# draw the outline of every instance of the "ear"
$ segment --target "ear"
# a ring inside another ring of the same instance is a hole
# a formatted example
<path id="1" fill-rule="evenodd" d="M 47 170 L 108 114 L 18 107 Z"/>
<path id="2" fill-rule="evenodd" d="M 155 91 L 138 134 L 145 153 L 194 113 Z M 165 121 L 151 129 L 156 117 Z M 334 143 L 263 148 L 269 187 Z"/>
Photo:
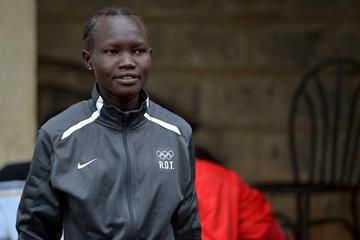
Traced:
<path id="1" fill-rule="evenodd" d="M 152 51 L 153 51 L 151 47 L 149 50 L 150 55 L 152 56 Z"/>
<path id="2" fill-rule="evenodd" d="M 82 49 L 82 56 L 85 66 L 87 69 L 91 69 L 92 67 L 91 60 L 91 56 L 90 52 L 84 49 L 83 51 Z"/>

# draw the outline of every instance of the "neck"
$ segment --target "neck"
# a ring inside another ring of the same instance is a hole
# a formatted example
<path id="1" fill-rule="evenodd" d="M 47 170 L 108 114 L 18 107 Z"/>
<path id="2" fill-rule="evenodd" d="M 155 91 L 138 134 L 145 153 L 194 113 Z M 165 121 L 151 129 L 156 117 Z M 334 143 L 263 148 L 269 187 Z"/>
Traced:
<path id="1" fill-rule="evenodd" d="M 100 93 L 103 98 L 105 103 L 108 105 L 114 106 L 124 112 L 133 110 L 137 108 L 139 104 L 139 94 L 135 96 L 129 97 L 121 97 L 115 96 L 106 92 L 107 91 L 103 91 L 103 89 L 99 88 Z"/>

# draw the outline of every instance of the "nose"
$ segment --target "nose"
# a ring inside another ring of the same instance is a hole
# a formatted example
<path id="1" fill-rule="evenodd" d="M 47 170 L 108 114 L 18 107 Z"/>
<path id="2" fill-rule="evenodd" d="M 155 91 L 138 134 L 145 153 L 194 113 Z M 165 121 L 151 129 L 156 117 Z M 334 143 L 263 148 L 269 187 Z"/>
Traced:
<path id="1" fill-rule="evenodd" d="M 124 52 L 120 55 L 119 60 L 118 67 L 121 68 L 134 68 L 135 66 L 135 64 L 132 54 L 128 52 Z"/>

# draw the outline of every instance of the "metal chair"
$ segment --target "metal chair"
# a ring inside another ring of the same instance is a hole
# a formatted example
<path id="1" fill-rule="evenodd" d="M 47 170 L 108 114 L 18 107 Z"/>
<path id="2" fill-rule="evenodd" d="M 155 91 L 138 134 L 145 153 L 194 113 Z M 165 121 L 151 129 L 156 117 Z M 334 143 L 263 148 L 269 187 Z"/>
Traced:
<path id="1" fill-rule="evenodd" d="M 360 240 L 359 230 L 357 196 L 360 180 L 359 142 L 360 132 L 360 64 L 352 59 L 332 59 L 319 64 L 305 74 L 294 93 L 291 104 L 289 115 L 289 123 L 288 127 L 290 154 L 293 176 L 293 181 L 286 183 L 253 184 L 265 193 L 290 193 L 296 198 L 297 214 L 295 221 L 287 217 L 289 227 L 293 230 L 296 239 L 306 240 L 310 239 L 309 231 L 312 226 L 338 222 L 347 228 L 354 239 Z M 310 201 L 311 197 L 317 194 L 332 194 L 339 193 L 349 194 L 350 198 L 349 209 L 352 217 L 351 221 L 343 217 L 314 219 L 310 217 L 311 208 Z"/>

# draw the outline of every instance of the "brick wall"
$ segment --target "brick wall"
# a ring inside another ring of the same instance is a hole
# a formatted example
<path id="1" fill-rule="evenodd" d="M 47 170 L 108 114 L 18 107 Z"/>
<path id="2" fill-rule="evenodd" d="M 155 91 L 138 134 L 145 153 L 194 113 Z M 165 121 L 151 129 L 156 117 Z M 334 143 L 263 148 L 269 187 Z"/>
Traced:
<path id="1" fill-rule="evenodd" d="M 201 124 L 196 137 L 197 143 L 208 148 L 228 165 L 236 170 L 248 181 L 289 179 L 290 175 L 289 171 L 287 129 L 289 103 L 294 90 L 302 75 L 313 64 L 329 57 L 344 56 L 360 57 L 360 35 L 359 26 L 360 18 L 357 12 L 360 6 L 360 2 L 353 0 L 316 1 L 304 0 L 270 0 L 266 1 L 232 0 L 221 1 L 209 0 L 162 0 L 132 1 L 128 0 L 121 3 L 132 8 L 143 16 L 149 27 L 152 38 L 154 65 L 148 84 L 147 89 L 163 101 L 196 119 Z M 59 105 L 64 106 L 86 94 L 92 86 L 92 77 L 81 68 L 81 34 L 84 23 L 92 13 L 103 6 L 117 3 L 117 1 L 61 0 L 48 1 L 38 0 L 38 29 L 40 105 L 39 118 L 42 119 L 50 109 Z M 56 86 L 71 93 L 70 98 L 53 96 L 57 91 L 48 86 Z M 275 197 L 270 198 L 276 208 L 284 204 Z M 46 105 L 46 100 L 50 97 L 53 101 L 52 105 Z M 60 99 L 67 99 L 66 104 Z"/>

